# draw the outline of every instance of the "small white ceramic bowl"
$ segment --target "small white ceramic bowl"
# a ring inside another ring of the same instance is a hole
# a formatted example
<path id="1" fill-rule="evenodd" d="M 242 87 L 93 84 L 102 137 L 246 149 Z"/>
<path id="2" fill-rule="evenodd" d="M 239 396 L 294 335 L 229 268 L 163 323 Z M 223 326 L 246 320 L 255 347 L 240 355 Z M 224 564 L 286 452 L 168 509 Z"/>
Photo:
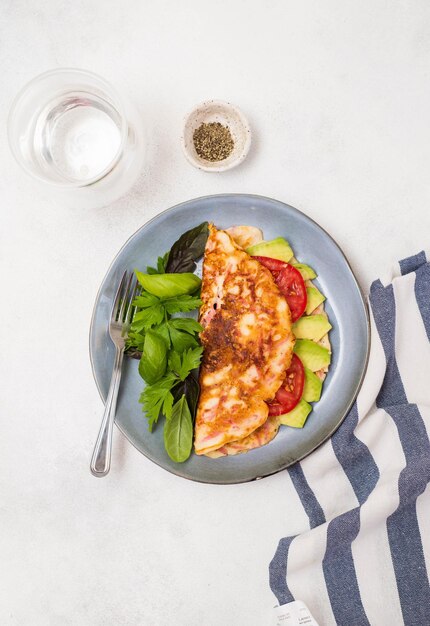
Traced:
<path id="1" fill-rule="evenodd" d="M 251 131 L 247 120 L 241 111 L 230 103 L 218 100 L 208 100 L 199 105 L 185 118 L 183 131 L 181 139 L 185 156 L 192 165 L 207 172 L 222 172 L 233 168 L 240 164 L 247 156 L 251 143 Z M 201 158 L 196 152 L 193 140 L 193 133 L 203 123 L 212 123 L 218 122 L 229 128 L 234 142 L 234 147 L 230 155 L 222 161 L 209 161 Z"/>

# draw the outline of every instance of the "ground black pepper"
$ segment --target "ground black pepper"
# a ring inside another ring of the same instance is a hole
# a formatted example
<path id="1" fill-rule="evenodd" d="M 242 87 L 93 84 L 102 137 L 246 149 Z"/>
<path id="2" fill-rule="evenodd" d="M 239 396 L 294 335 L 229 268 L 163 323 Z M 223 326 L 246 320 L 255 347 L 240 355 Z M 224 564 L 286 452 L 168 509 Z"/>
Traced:
<path id="1" fill-rule="evenodd" d="M 193 132 L 193 141 L 197 153 L 201 158 L 211 162 L 224 160 L 230 155 L 234 147 L 234 142 L 228 127 L 224 126 L 218 122 L 203 123 Z"/>

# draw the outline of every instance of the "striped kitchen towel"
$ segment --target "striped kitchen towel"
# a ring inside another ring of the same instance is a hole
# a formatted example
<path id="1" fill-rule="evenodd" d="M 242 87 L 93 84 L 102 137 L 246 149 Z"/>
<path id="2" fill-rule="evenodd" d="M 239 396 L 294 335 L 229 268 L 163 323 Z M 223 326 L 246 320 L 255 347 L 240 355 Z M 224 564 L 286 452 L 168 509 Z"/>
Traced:
<path id="1" fill-rule="evenodd" d="M 378 280 L 372 284 L 369 298 L 372 336 L 370 358 L 366 377 L 356 402 L 341 426 L 330 439 L 308 457 L 288 470 L 301 504 L 304 522 L 302 533 L 281 539 L 269 568 L 271 588 L 280 605 L 296 600 L 303 600 L 321 626 L 430 626 L 430 589 L 429 584 L 430 558 L 430 402 L 430 265 L 422 252 L 400 262 L 400 274 L 386 287 Z"/>

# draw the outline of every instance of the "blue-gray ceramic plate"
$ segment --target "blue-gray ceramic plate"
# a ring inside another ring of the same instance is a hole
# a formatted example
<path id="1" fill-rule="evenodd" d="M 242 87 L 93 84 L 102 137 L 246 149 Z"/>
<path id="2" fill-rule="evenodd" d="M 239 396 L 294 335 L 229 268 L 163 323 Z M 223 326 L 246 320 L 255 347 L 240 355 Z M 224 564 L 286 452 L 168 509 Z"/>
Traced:
<path id="1" fill-rule="evenodd" d="M 90 332 L 90 354 L 95 380 L 102 398 L 106 400 L 114 358 L 114 348 L 108 334 L 108 321 L 115 291 L 124 269 L 145 268 L 148 264 L 153 265 L 157 257 L 165 252 L 183 232 L 206 220 L 211 221 L 221 228 L 242 224 L 252 225 L 261 228 L 266 240 L 282 236 L 289 241 L 298 259 L 312 266 L 318 274 L 317 284 L 327 297 L 326 310 L 333 327 L 330 333 L 333 354 L 330 369 L 324 384 L 321 400 L 316 402 L 303 430 L 282 426 L 274 440 L 264 447 L 238 456 L 214 459 L 193 455 L 183 464 L 174 463 L 165 452 L 161 420 L 152 434 L 148 432 L 147 423 L 138 400 L 144 383 L 138 373 L 136 360 L 126 358 L 117 408 L 116 424 L 136 448 L 158 465 L 171 472 L 185 478 L 208 483 L 239 483 L 263 477 L 278 472 L 309 454 L 338 428 L 356 397 L 366 369 L 369 347 L 369 325 L 367 308 L 358 284 L 345 257 L 335 242 L 323 229 L 301 212 L 281 202 L 263 197 L 240 194 L 227 194 L 199 198 L 182 203 L 160 214 L 142 227 L 129 239 L 116 256 L 103 281 L 96 299 Z"/>

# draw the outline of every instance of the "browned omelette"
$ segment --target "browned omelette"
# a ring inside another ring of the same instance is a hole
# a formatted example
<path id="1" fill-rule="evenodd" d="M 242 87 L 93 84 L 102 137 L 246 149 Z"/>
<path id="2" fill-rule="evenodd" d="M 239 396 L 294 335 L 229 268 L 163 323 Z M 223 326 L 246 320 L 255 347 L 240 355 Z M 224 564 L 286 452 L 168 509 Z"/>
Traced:
<path id="1" fill-rule="evenodd" d="M 271 420 L 264 429 L 254 432 L 267 422 L 268 407 L 265 401 L 273 398 L 283 381 L 286 370 L 289 366 L 294 345 L 294 339 L 289 308 L 285 299 L 276 286 L 271 273 L 236 244 L 227 232 L 216 229 L 212 224 L 204 255 L 200 321 L 204 329 L 200 336 L 204 350 L 200 376 L 201 389 L 196 417 L 194 446 L 196 454 L 206 454 L 226 446 L 227 449 L 220 450 L 220 455 L 235 453 L 266 443 L 276 434 L 278 425 Z M 228 451 L 227 443 L 238 442 L 233 451 Z M 241 441 L 254 434 L 247 442 Z"/>
<path id="2" fill-rule="evenodd" d="M 280 421 L 279 416 L 269 416 L 263 424 L 245 438 L 235 441 L 233 441 L 211 452 L 206 455 L 212 458 L 217 458 L 225 456 L 233 456 L 265 445 L 271 441 L 276 435 L 280 426 Z"/>

